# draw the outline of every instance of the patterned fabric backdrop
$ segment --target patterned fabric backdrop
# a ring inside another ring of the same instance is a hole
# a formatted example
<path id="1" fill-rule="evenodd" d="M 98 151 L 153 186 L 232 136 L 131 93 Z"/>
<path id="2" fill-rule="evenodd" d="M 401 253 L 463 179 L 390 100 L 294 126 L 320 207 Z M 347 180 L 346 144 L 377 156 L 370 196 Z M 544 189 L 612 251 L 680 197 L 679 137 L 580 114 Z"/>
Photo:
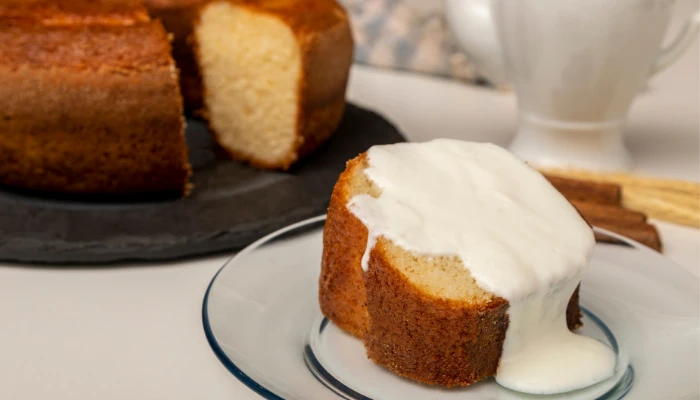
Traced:
<path id="1" fill-rule="evenodd" d="M 351 17 L 356 45 L 355 59 L 359 63 L 382 67 L 419 72 L 443 76 L 485 85 L 486 81 L 478 72 L 453 39 L 444 16 L 442 0 L 340 0 L 347 10 Z"/>

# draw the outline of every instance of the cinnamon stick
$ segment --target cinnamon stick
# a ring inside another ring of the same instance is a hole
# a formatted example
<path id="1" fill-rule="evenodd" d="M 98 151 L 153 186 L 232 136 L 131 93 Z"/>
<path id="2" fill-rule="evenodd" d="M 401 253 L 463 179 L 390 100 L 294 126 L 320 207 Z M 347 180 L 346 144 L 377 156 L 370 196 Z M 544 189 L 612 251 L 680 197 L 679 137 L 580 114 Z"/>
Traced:
<path id="1" fill-rule="evenodd" d="M 620 185 L 624 195 L 622 203 L 624 207 L 641 211 L 652 218 L 696 228 L 700 228 L 700 208 L 698 204 L 700 197 L 700 183 L 677 180 L 650 177 L 624 173 L 605 173 L 581 170 L 563 169 L 547 169 L 537 168 L 548 176 L 565 177 L 571 179 L 591 180 L 601 182 L 606 182 Z"/>
<path id="2" fill-rule="evenodd" d="M 620 185 L 613 183 L 597 182 L 568 178 L 547 174 L 543 174 L 558 191 L 567 198 L 589 224 L 599 227 L 629 238 L 660 252 L 662 248 L 660 236 L 655 226 L 648 224 L 646 215 L 640 212 L 622 208 L 622 190 Z M 605 234 L 595 233 L 596 240 L 602 242 L 619 243 L 619 240 Z"/>
<path id="3" fill-rule="evenodd" d="M 647 219 L 646 215 L 640 212 L 623 208 L 621 207 L 576 200 L 570 200 L 571 204 L 575 207 L 584 218 L 590 218 L 598 221 L 607 222 L 615 224 L 630 224 L 645 223 Z"/>
<path id="4" fill-rule="evenodd" d="M 647 223 L 633 223 L 629 224 L 613 223 L 609 221 L 603 221 L 584 217 L 589 224 L 613 232 L 631 239 L 655 250 L 661 252 L 663 247 L 659 234 L 655 226 Z M 596 241 L 611 243 L 619 243 L 618 239 L 599 233 L 595 234 Z"/>
<path id="5" fill-rule="evenodd" d="M 559 177 L 545 174 L 545 178 L 565 197 L 569 200 L 573 200 L 580 201 L 617 206 L 621 205 L 621 187 L 615 184 L 589 181 Z"/>

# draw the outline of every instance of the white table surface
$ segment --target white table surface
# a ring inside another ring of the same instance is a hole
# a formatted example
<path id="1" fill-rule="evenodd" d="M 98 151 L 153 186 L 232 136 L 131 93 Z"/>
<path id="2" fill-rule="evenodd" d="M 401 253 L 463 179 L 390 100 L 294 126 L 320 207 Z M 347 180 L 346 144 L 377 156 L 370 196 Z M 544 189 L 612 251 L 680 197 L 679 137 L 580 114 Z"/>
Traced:
<path id="1" fill-rule="evenodd" d="M 0 399 L 105 399 L 256 399 L 260 398 L 234 378 L 218 361 L 206 341 L 201 322 L 202 298 L 209 282 L 229 256 L 217 256 L 187 262 L 87 268 L 0 265 Z M 357 67 L 353 71 L 349 93 L 351 101 L 379 110 L 397 124 L 410 140 L 419 141 L 441 136 L 506 144 L 514 131 L 516 112 L 513 96 L 434 79 Z M 698 47 L 697 43 L 680 61 L 653 79 L 648 90 L 635 103 L 630 119 L 628 141 L 638 163 L 636 170 L 646 174 L 699 181 L 699 116 Z M 700 276 L 700 231 L 659 222 L 668 257 Z"/>

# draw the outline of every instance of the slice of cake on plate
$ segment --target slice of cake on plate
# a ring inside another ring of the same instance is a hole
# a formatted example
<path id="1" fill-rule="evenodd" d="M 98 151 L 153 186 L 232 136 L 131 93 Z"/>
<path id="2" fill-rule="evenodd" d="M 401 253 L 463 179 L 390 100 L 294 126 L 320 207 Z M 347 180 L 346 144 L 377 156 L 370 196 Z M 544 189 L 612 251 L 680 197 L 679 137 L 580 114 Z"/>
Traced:
<path id="1" fill-rule="evenodd" d="M 577 288 L 595 244 L 592 231 L 574 208 L 544 177 L 498 146 L 447 140 L 429 142 L 376 146 L 349 162 L 334 189 L 323 236 L 322 268 L 319 284 L 319 300 L 323 314 L 342 329 L 362 339 L 370 359 L 398 374 L 424 383 L 450 386 L 467 385 L 495 375 L 498 382 L 512 389 L 532 393 L 556 393 L 588 386 L 612 375 L 616 356 L 601 342 L 569 332 L 581 324 Z"/>

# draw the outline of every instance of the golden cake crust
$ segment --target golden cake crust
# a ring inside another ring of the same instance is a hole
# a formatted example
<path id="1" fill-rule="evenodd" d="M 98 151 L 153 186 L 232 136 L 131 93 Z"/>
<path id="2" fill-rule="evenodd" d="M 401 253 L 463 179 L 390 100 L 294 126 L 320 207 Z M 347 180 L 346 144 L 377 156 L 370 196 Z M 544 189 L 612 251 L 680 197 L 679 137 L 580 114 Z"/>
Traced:
<path id="1" fill-rule="evenodd" d="M 363 337 L 369 358 L 402 376 L 424 383 L 450 386 L 467 385 L 494 375 L 501 355 L 508 319 L 506 312 L 509 302 L 497 296 L 487 304 L 481 305 L 432 297 L 419 290 L 392 266 L 385 247 L 380 239 L 371 254 L 365 279 L 367 297 L 368 329 Z"/>
<path id="2" fill-rule="evenodd" d="M 106 25 L 127 26 L 149 22 L 149 16 L 144 6 L 138 0 L 91 0 L 87 1 L 65 0 L 1 0 L 0 5 L 0 21 L 17 23 L 38 24 L 46 26 L 67 26 Z"/>
<path id="3" fill-rule="evenodd" d="M 311 152 L 328 139 L 341 121 L 345 107 L 345 95 L 350 67 L 352 63 L 354 46 L 348 18 L 344 10 L 333 0 L 314 1 L 308 0 L 298 5 L 292 12 L 301 18 L 282 13 L 280 17 L 288 21 L 302 43 L 303 65 L 299 90 L 301 95 L 297 121 L 298 146 L 297 153 L 288 159 L 288 165 L 282 165 L 285 169 L 299 158 Z"/>
<path id="4" fill-rule="evenodd" d="M 301 37 L 308 36 L 314 36 L 321 32 L 326 31 L 340 24 L 347 23 L 347 16 L 345 11 L 337 2 L 329 0 L 296 0 L 292 1 L 286 0 L 230 0 L 230 1 L 264 13 L 268 15 L 274 15 L 285 21 L 295 34 Z"/>
<path id="5" fill-rule="evenodd" d="M 367 273 L 362 270 L 361 262 L 367 243 L 367 228 L 348 209 L 352 176 L 367 165 L 364 154 L 349 162 L 334 188 L 324 229 L 321 274 L 319 281 L 319 301 L 323 314 L 341 328 L 363 340 L 370 359 L 400 375 L 423 383 L 450 386 L 467 385 L 494 375 L 498 366 L 508 321 L 506 300 L 496 296 L 486 303 L 478 304 L 435 297 L 419 289 L 391 264 L 390 241 L 380 237 L 370 254 Z M 567 308 L 567 322 L 571 330 L 581 325 L 577 288 Z"/>
<path id="6" fill-rule="evenodd" d="M 351 197 L 348 191 L 350 184 L 351 171 L 362 163 L 362 158 L 355 158 L 349 162 L 345 171 L 340 176 L 334 188 L 329 206 L 323 234 L 323 246 L 321 272 L 319 283 L 319 302 L 323 314 L 341 328 L 359 338 L 363 338 L 367 328 L 367 304 L 363 269 L 360 266 L 367 242 L 368 231 L 364 225 L 346 206 Z"/>
<path id="7" fill-rule="evenodd" d="M 48 69 L 56 67 L 81 69 L 97 71 L 109 69 L 133 72 L 155 70 L 160 68 L 169 69 L 174 66 L 170 53 L 170 47 L 165 30 L 159 22 L 150 22 L 133 26 L 124 27 L 118 26 L 73 26 L 49 27 L 38 25 L 12 24 L 0 26 L 0 64 L 9 68 L 22 66 Z"/>
<path id="8" fill-rule="evenodd" d="M 183 132 L 184 124 L 176 70 L 171 57 L 167 34 L 159 22 L 149 22 L 130 26 L 47 26 L 20 24 L 0 25 L 0 75 L 5 83 L 0 86 L 0 131 L 4 132 L 0 145 L 0 183 L 34 190 L 91 194 L 119 194 L 172 191 L 182 194 L 187 191 L 187 181 L 191 172 Z"/>

